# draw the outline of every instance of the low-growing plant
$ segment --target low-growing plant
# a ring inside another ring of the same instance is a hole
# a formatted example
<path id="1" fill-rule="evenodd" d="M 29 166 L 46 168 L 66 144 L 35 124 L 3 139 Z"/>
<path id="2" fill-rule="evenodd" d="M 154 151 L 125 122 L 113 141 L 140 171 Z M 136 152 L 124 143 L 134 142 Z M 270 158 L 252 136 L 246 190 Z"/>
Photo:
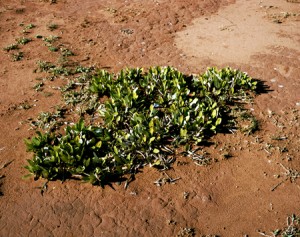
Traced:
<path id="1" fill-rule="evenodd" d="M 12 54 L 11 57 L 13 61 L 18 61 L 22 60 L 24 56 L 23 52 L 17 52 L 16 54 Z"/>
<path id="2" fill-rule="evenodd" d="M 16 39 L 17 43 L 23 45 L 24 45 L 32 41 L 32 39 L 24 37 L 23 37 Z"/>
<path id="3" fill-rule="evenodd" d="M 46 46 L 48 47 L 49 51 L 53 52 L 57 52 L 59 49 L 59 48 L 50 44 Z"/>
<path id="4" fill-rule="evenodd" d="M 45 42 L 50 44 L 56 42 L 58 40 L 59 40 L 60 37 L 53 35 L 51 35 L 47 37 L 42 37 L 43 41 L 45 41 Z"/>
<path id="5" fill-rule="evenodd" d="M 45 131 L 52 131 L 61 126 L 63 123 L 62 119 L 64 118 L 65 109 L 59 107 L 53 112 L 41 112 L 38 116 L 36 120 L 31 121 L 31 126 L 35 128 L 39 128 Z"/>
<path id="6" fill-rule="evenodd" d="M 18 109 L 22 109 L 27 110 L 33 107 L 33 106 L 26 101 L 22 103 L 18 106 Z"/>
<path id="7" fill-rule="evenodd" d="M 31 23 L 27 25 L 23 28 L 26 30 L 32 29 L 36 27 L 37 26 Z"/>
<path id="8" fill-rule="evenodd" d="M 186 228 L 181 228 L 179 232 L 177 233 L 176 237 L 192 237 L 196 236 L 196 232 L 194 228 L 184 227 Z"/>
<path id="9" fill-rule="evenodd" d="M 66 48 L 60 48 L 61 53 L 63 57 L 65 57 L 74 56 L 75 54 L 70 50 Z"/>
<path id="10" fill-rule="evenodd" d="M 43 82 L 40 82 L 36 83 L 33 87 L 33 89 L 37 90 L 35 91 L 39 91 L 43 90 L 44 83 Z"/>
<path id="11" fill-rule="evenodd" d="M 248 135 L 255 133 L 259 128 L 259 124 L 257 119 L 252 115 L 250 115 L 247 119 L 250 123 L 250 124 L 242 128 L 242 132 L 243 132 Z"/>
<path id="12" fill-rule="evenodd" d="M 72 73 L 71 69 L 68 68 L 63 66 L 55 66 L 54 68 L 50 69 L 50 72 L 55 76 L 61 75 L 66 76 L 71 75 Z"/>
<path id="13" fill-rule="evenodd" d="M 28 150 L 34 153 L 33 159 L 28 161 L 27 169 L 37 178 L 41 177 L 49 180 L 66 178 L 76 176 L 95 184 L 103 184 L 110 181 L 114 177 L 121 177 L 126 174 L 133 174 L 144 165 L 148 165 L 167 170 L 175 160 L 177 147 L 185 145 L 189 155 L 193 145 L 197 145 L 215 133 L 224 124 L 223 117 L 230 109 L 230 105 L 236 101 L 249 96 L 247 92 L 256 90 L 256 82 L 245 73 L 229 68 L 220 69 L 210 68 L 202 75 L 194 75 L 188 76 L 171 67 L 152 67 L 145 73 L 142 68 L 121 70 L 119 74 L 115 75 L 102 70 L 96 73 L 89 82 L 79 83 L 85 88 L 87 103 L 93 101 L 92 110 L 97 110 L 102 119 L 100 125 L 86 125 L 83 119 L 73 126 L 67 126 L 64 134 L 38 132 L 36 137 L 26 141 Z M 80 92 L 78 97 L 75 90 L 71 90 L 68 95 L 69 88 L 65 88 L 65 100 L 79 102 L 84 98 Z M 201 165 L 208 160 L 192 152 L 194 161 Z M 47 71 L 55 68 L 47 66 Z M 108 99 L 100 101 L 100 97 Z M 85 68 L 77 68 L 81 71 Z"/>
<path id="14" fill-rule="evenodd" d="M 47 37 L 43 37 L 41 36 L 44 42 L 45 41 L 47 43 L 52 44 L 50 43 L 56 42 L 59 38 L 60 37 L 56 36 L 51 35 Z"/>
<path id="15" fill-rule="evenodd" d="M 41 61 L 41 60 L 37 62 L 38 67 L 37 71 L 38 70 L 41 72 L 47 72 L 53 74 L 53 76 L 64 75 L 62 76 L 67 76 L 71 74 L 72 74 L 72 70 L 62 66 L 56 66 L 55 64 L 45 61 Z"/>
<path id="16" fill-rule="evenodd" d="M 52 69 L 55 68 L 55 65 L 49 62 L 44 61 L 40 60 L 37 62 L 38 68 L 41 72 L 48 72 Z"/>
<path id="17" fill-rule="evenodd" d="M 18 44 L 12 44 L 10 45 L 9 45 L 3 48 L 5 51 L 10 52 L 8 51 L 19 49 L 19 48 Z"/>

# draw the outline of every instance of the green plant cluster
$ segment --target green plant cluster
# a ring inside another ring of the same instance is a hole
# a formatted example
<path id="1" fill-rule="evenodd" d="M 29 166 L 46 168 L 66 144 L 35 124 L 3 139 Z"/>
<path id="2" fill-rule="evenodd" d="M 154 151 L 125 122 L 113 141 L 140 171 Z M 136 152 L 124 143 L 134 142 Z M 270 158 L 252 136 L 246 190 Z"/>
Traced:
<path id="1" fill-rule="evenodd" d="M 247 96 L 247 91 L 254 91 L 257 83 L 245 73 L 229 68 L 220 69 L 210 68 L 202 75 L 194 75 L 188 76 L 171 67 L 154 67 L 145 72 L 140 68 L 122 70 L 119 74 L 115 75 L 103 70 L 94 75 L 89 85 L 89 90 L 100 98 L 106 96 L 108 99 L 99 105 L 98 110 L 103 120 L 102 124 L 97 126 L 85 125 L 83 119 L 73 126 L 68 126 L 65 130 L 65 134 L 45 133 L 38 132 L 37 136 L 26 142 L 28 150 L 34 153 L 33 158 L 26 167 L 37 178 L 42 177 L 49 180 L 58 179 L 65 179 L 72 176 L 76 176 L 95 184 L 103 184 L 115 177 L 119 178 L 125 174 L 133 174 L 142 166 L 149 165 L 167 169 L 173 160 L 175 148 L 181 145 L 188 147 L 193 144 L 199 144 L 209 134 L 216 133 L 218 128 L 223 124 L 222 118 L 229 109 L 228 104 L 241 97 Z"/>

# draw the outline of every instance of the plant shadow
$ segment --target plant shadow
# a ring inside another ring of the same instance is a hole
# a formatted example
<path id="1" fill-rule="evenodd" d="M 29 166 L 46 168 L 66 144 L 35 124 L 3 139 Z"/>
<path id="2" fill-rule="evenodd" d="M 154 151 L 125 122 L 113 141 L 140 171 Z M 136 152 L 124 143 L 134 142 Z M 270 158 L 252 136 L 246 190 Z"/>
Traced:
<path id="1" fill-rule="evenodd" d="M 260 79 L 254 78 L 256 79 L 252 79 L 257 82 L 257 87 L 255 91 L 255 93 L 258 95 L 265 94 L 275 91 L 270 89 L 270 88 L 271 87 L 265 84 L 266 81 L 264 81 Z"/>

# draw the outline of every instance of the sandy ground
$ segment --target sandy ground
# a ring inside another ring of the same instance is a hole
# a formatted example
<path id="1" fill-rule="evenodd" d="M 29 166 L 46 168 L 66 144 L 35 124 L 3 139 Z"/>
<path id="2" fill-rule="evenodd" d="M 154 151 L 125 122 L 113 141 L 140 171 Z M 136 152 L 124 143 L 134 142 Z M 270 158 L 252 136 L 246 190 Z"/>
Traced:
<path id="1" fill-rule="evenodd" d="M 0 45 L 3 49 L 22 36 L 31 37 L 33 41 L 21 46 L 18 51 L 1 51 L 0 56 L 0 204 L 0 236 L 182 236 L 218 235 L 223 236 L 260 236 L 259 231 L 268 232 L 285 226 L 287 215 L 300 214 L 300 187 L 298 178 L 300 169 L 299 153 L 300 65 L 300 3 L 296 0 L 209 0 L 195 1 L 191 0 L 111 1 L 86 0 L 28 1 L 6 0 L 0 2 Z M 37 39 L 36 35 L 57 35 L 61 44 L 75 52 L 72 60 L 86 66 L 94 66 L 115 72 L 125 67 L 147 67 L 155 65 L 171 65 L 186 73 L 201 73 L 209 66 L 231 66 L 245 71 L 251 76 L 262 81 L 268 90 L 257 96 L 252 104 L 248 106 L 259 121 L 260 131 L 248 136 L 238 132 L 231 134 L 219 134 L 212 139 L 214 145 L 204 148 L 211 158 L 219 161 L 205 167 L 199 167 L 187 158 L 179 157 L 172 170 L 166 171 L 172 178 L 181 177 L 175 184 L 166 184 L 158 188 L 153 182 L 163 175 L 159 171 L 149 168 L 144 169 L 125 191 L 123 185 L 102 188 L 72 180 L 62 183 L 58 181 L 48 183 L 48 190 L 41 196 L 40 188 L 45 181 L 21 180 L 27 172 L 23 167 L 33 154 L 27 153 L 23 139 L 33 136 L 34 132 L 25 121 L 36 116 L 43 111 L 48 111 L 61 102 L 58 91 L 51 96 L 46 93 L 60 82 L 47 82 L 42 92 L 33 89 L 37 78 L 45 75 L 34 72 L 38 60 L 56 62 L 59 53 L 50 52 L 41 40 Z M 23 60 L 13 61 L 12 54 L 23 51 Z M 24 33 L 24 26 L 32 24 L 37 26 Z M 224 159 L 224 151 L 232 155 L 231 159 Z M 49 30 L 50 24 L 57 24 L 58 29 Z M 32 105 L 31 109 L 23 109 L 26 104 Z"/>

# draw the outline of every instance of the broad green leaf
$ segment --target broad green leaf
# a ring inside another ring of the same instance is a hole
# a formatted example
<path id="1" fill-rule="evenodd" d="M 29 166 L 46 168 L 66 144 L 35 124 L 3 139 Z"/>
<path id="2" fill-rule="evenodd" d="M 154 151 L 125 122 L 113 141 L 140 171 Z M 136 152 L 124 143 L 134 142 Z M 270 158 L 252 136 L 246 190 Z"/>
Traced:
<path id="1" fill-rule="evenodd" d="M 78 131 L 82 131 L 84 128 L 84 120 L 82 119 L 81 118 L 76 127 Z"/>
<path id="2" fill-rule="evenodd" d="M 138 97 L 137 93 L 136 92 L 138 88 L 135 88 L 133 92 L 133 98 L 135 101 Z"/>
<path id="3" fill-rule="evenodd" d="M 198 102 L 198 98 L 195 98 L 190 104 L 190 106 L 192 106 Z"/>
<path id="4" fill-rule="evenodd" d="M 149 143 L 152 143 L 155 139 L 155 137 L 151 137 L 149 141 Z"/>
<path id="5" fill-rule="evenodd" d="M 46 179 L 49 177 L 49 171 L 45 169 L 43 169 L 42 173 L 42 177 Z"/>
<path id="6" fill-rule="evenodd" d="M 181 125 L 183 121 L 183 116 L 182 114 L 179 118 L 179 125 Z"/>
<path id="7" fill-rule="evenodd" d="M 152 136 L 154 132 L 154 122 L 152 118 L 149 123 L 149 131 Z"/>
<path id="8" fill-rule="evenodd" d="M 216 121 L 215 125 L 217 126 L 221 124 L 222 120 L 223 119 L 219 117 Z"/>
<path id="9" fill-rule="evenodd" d="M 161 165 L 161 161 L 160 160 L 156 160 L 156 161 L 151 163 L 151 166 L 157 166 Z"/>
<path id="10" fill-rule="evenodd" d="M 119 154 L 118 150 L 116 146 L 113 147 L 115 154 L 119 155 L 117 154 Z"/>
<path id="11" fill-rule="evenodd" d="M 102 144 L 102 141 L 98 141 L 95 146 L 98 148 L 101 148 Z"/>
<path id="12" fill-rule="evenodd" d="M 152 103 L 150 106 L 150 113 L 152 113 L 154 108 L 154 105 Z"/>
<path id="13" fill-rule="evenodd" d="M 187 130 L 182 128 L 180 130 L 180 137 L 185 138 L 187 135 Z"/>
<path id="14" fill-rule="evenodd" d="M 155 148 L 154 150 L 153 148 L 153 153 L 157 154 L 161 151 L 159 149 Z"/>
<path id="15" fill-rule="evenodd" d="M 212 114 L 212 118 L 216 118 L 218 114 L 218 109 L 213 109 Z"/>

